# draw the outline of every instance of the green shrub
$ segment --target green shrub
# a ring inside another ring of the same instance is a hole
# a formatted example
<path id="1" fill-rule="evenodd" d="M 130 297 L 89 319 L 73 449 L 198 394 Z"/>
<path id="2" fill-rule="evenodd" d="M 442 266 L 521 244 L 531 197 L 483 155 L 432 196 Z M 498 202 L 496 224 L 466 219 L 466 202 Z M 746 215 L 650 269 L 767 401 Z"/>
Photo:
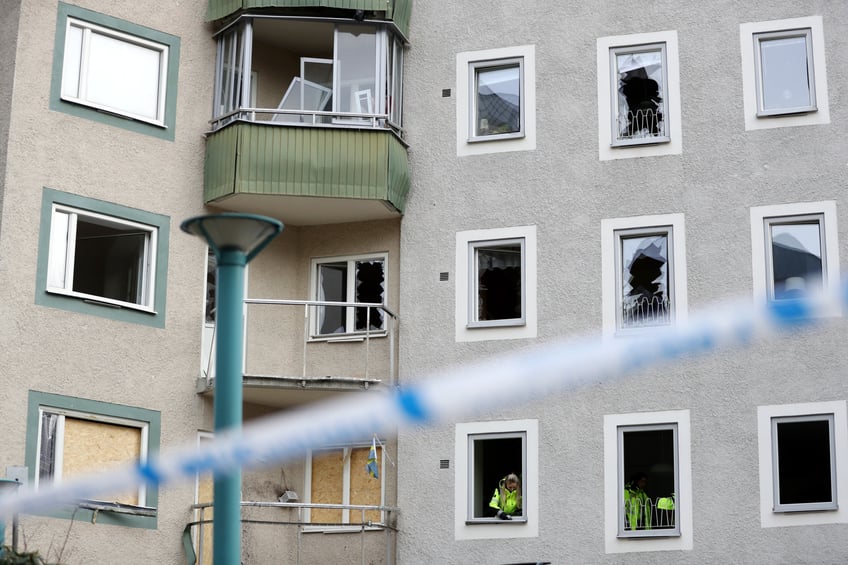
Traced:
<path id="1" fill-rule="evenodd" d="M 0 549 L 0 565 L 51 565 L 42 558 L 37 552 L 23 553 L 13 551 L 11 547 L 7 546 L 2 546 Z"/>

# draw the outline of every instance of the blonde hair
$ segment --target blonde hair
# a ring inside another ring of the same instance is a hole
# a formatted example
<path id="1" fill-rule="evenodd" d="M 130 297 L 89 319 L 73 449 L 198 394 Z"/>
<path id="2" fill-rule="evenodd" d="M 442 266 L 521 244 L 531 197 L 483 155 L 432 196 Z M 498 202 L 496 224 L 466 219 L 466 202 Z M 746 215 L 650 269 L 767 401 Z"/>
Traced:
<path id="1" fill-rule="evenodd" d="M 506 486 L 508 483 L 513 482 L 517 485 L 516 490 L 517 495 L 516 499 L 518 508 L 522 508 L 521 486 L 521 482 L 518 476 L 514 473 L 510 473 L 500 481 L 499 488 L 500 500 L 505 501 L 507 496 L 506 491 Z"/>

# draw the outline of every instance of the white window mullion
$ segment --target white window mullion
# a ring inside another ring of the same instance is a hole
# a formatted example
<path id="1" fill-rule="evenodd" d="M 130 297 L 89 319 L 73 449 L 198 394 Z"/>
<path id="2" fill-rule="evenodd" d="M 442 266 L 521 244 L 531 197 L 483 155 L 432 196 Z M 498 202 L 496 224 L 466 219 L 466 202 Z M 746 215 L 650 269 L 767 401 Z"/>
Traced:
<path id="1" fill-rule="evenodd" d="M 343 468 L 343 483 L 342 504 L 346 505 L 350 505 L 350 464 L 352 456 L 352 448 L 348 447 L 344 447 Z M 342 511 L 342 523 L 350 523 L 350 509 L 345 507 Z"/>
<path id="2" fill-rule="evenodd" d="M 345 302 L 358 301 L 356 290 L 356 281 L 358 273 L 357 265 L 359 261 L 351 260 L 347 262 L 347 277 L 345 293 Z M 345 328 L 348 333 L 352 333 L 356 330 L 355 321 L 356 323 L 355 307 L 347 307 L 345 310 Z"/>
<path id="3" fill-rule="evenodd" d="M 64 439 L 65 431 L 65 415 L 59 415 L 57 421 L 54 444 L 54 468 L 53 481 L 58 482 L 62 480 L 63 472 L 62 473 L 63 465 Z"/>
<path id="4" fill-rule="evenodd" d="M 78 218 L 78 214 L 68 214 L 67 244 L 65 260 L 65 268 L 63 289 L 69 292 L 73 290 L 76 244 L 77 222 Z"/>
<path id="5" fill-rule="evenodd" d="M 80 65 L 79 72 L 79 82 L 77 96 L 81 101 L 87 99 L 88 83 L 89 64 L 91 44 L 91 30 L 87 28 L 82 28 L 82 44 Z"/>

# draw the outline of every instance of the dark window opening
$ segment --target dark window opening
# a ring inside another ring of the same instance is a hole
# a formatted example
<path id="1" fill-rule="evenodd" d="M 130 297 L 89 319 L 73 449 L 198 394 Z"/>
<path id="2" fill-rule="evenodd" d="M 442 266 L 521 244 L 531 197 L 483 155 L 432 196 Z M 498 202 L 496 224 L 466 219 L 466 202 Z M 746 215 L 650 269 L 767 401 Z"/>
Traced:
<path id="1" fill-rule="evenodd" d="M 519 487 L 522 497 L 524 490 L 523 478 L 524 472 L 523 466 L 524 456 L 524 434 L 518 434 L 505 437 L 501 434 L 494 434 L 488 437 L 484 435 L 471 437 L 472 463 L 471 475 L 472 479 L 471 490 L 471 519 L 488 518 L 494 517 L 497 511 L 489 506 L 494 494 L 499 487 L 500 481 L 510 474 L 516 474 L 520 480 Z M 523 512 L 519 510 L 512 516 L 521 516 Z"/>
<path id="2" fill-rule="evenodd" d="M 623 528 L 624 532 L 637 531 L 648 531 L 676 529 L 678 524 L 676 490 L 677 479 L 676 440 L 675 428 L 662 427 L 653 429 L 622 430 L 621 437 L 622 467 L 622 496 Z"/>
<path id="3" fill-rule="evenodd" d="M 131 226 L 123 226 L 101 222 L 79 216 L 77 225 L 75 246 L 73 291 L 136 304 L 143 303 L 143 296 L 145 247 L 149 234 Z"/>
<path id="4" fill-rule="evenodd" d="M 519 242 L 514 244 L 483 246 L 477 248 L 478 303 L 478 310 L 477 317 L 478 321 L 488 321 L 518 319 L 522 318 L 522 246 Z"/>
<path id="5" fill-rule="evenodd" d="M 829 419 L 816 419 L 818 420 L 780 421 L 776 422 L 777 478 L 776 492 L 778 505 L 825 503 L 835 503 L 832 475 L 832 450 L 831 423 Z"/>

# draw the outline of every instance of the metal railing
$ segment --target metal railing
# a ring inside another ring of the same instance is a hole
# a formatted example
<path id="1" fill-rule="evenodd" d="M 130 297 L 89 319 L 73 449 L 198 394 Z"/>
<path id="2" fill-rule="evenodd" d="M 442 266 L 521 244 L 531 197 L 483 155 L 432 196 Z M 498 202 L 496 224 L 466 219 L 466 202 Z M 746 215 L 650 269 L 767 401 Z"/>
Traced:
<path id="1" fill-rule="evenodd" d="M 247 509 L 288 509 L 296 511 L 294 519 L 281 519 L 272 515 L 266 519 L 250 518 L 241 518 L 242 528 L 246 533 L 251 526 L 270 526 L 276 528 L 296 528 L 296 549 L 293 560 L 286 561 L 281 557 L 278 563 L 289 563 L 300 565 L 303 556 L 305 541 L 312 533 L 329 532 L 348 535 L 358 535 L 360 539 L 360 564 L 366 565 L 366 534 L 385 533 L 385 558 L 384 565 L 393 565 L 395 561 L 395 540 L 398 530 L 396 525 L 399 508 L 387 506 L 339 504 L 241 501 L 242 514 Z M 190 507 L 196 518 L 185 526 L 183 537 L 184 549 L 188 565 L 202 565 L 211 562 L 211 548 L 207 548 L 212 531 L 212 521 L 211 514 L 213 502 L 196 503 Z M 307 517 L 309 510 L 322 509 L 347 511 L 350 516 L 349 521 L 325 522 L 311 522 Z M 380 512 L 380 521 L 366 520 L 366 513 Z M 271 545 L 280 540 L 279 534 L 259 541 Z M 339 551 L 343 553 L 345 544 L 339 545 Z M 359 512 L 359 521 L 354 521 L 354 515 Z M 314 542 L 326 544 L 326 540 L 319 541 Z"/>
<path id="2" fill-rule="evenodd" d="M 364 128 L 389 130 L 393 132 L 401 139 L 403 132 L 401 127 L 392 121 L 388 114 L 373 114 L 349 112 L 340 112 L 309 110 L 293 110 L 272 108 L 250 107 L 240 107 L 215 117 L 209 122 L 213 131 L 235 121 L 240 121 L 285 126 L 329 127 L 338 128 Z"/>
<path id="3" fill-rule="evenodd" d="M 290 374 L 281 376 L 296 377 L 304 382 L 310 380 L 308 373 L 309 347 L 321 343 L 363 343 L 364 375 L 362 379 L 353 379 L 359 382 L 372 380 L 372 340 L 376 338 L 388 338 L 387 374 L 381 376 L 388 377 L 388 385 L 396 384 L 397 376 L 396 347 L 398 330 L 398 316 L 385 305 L 380 303 L 307 300 L 261 299 L 248 298 L 243 301 L 246 306 L 279 307 L 303 307 L 303 319 L 301 340 L 302 358 L 299 376 Z M 321 334 L 318 330 L 317 316 L 319 309 L 328 307 L 347 308 L 363 308 L 365 313 L 364 329 L 348 331 L 341 333 Z M 212 345 L 209 349 L 208 356 L 204 361 L 206 380 L 214 378 L 213 364 L 215 347 L 215 336 L 213 332 Z M 246 353 L 244 358 L 250 363 L 249 356 L 252 330 L 248 319 L 245 332 Z M 372 328 L 372 312 L 382 313 L 380 327 Z M 292 332 L 284 332 L 287 336 L 292 336 Z M 344 375 L 336 378 L 344 381 Z"/>

